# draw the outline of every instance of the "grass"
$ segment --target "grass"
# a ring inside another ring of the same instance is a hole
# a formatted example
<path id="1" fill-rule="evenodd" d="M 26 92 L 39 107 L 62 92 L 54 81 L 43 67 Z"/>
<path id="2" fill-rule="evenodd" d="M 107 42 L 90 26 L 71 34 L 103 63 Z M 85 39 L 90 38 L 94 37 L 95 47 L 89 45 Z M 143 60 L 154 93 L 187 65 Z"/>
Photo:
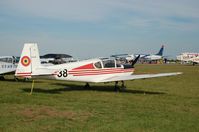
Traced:
<path id="1" fill-rule="evenodd" d="M 15 82 L 9 76 L 7 81 L 0 81 L 0 131 L 13 131 L 17 132 L 42 131 L 69 131 L 73 132 L 80 131 L 107 131 L 126 132 L 130 131 L 143 132 L 157 132 L 161 131 L 166 132 L 188 132 L 186 131 L 195 132 L 199 131 L 199 66 L 179 65 L 137 65 L 136 73 L 147 73 L 170 72 L 180 71 L 184 73 L 183 75 L 168 77 L 157 78 L 142 80 L 126 81 L 127 89 L 126 91 L 119 93 L 114 92 L 114 83 L 104 84 L 91 84 L 92 89 L 83 89 L 84 83 L 58 81 L 50 80 L 36 80 L 34 91 L 31 97 L 29 94 L 31 86 L 31 82 Z"/>

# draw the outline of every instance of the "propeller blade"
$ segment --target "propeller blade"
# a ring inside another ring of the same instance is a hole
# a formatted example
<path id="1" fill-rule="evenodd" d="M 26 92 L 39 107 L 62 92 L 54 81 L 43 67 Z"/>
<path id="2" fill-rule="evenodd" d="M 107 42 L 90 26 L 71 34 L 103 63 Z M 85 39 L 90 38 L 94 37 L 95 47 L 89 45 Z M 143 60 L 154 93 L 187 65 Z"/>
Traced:
<path id="1" fill-rule="evenodd" d="M 136 64 L 140 57 L 140 55 L 137 55 L 139 56 L 134 59 L 136 60 L 132 60 L 132 64 L 130 65 L 134 66 Z"/>

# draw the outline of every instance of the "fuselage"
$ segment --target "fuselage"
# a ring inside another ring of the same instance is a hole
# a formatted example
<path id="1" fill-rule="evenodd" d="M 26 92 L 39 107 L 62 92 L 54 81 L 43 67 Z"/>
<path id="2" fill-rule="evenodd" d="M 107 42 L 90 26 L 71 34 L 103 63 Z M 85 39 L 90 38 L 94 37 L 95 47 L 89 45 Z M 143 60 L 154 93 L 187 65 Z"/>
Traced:
<path id="1" fill-rule="evenodd" d="M 0 58 L 0 75 L 3 74 L 14 73 L 17 67 L 15 60 L 16 59 L 12 56 L 3 56 L 1 57 Z"/>
<path id="2" fill-rule="evenodd" d="M 64 64 L 45 67 L 37 69 L 37 72 L 41 72 L 39 71 L 45 72 L 46 69 L 47 74 L 50 70 L 52 74 L 48 76 L 43 76 L 43 78 L 53 79 L 60 80 L 76 81 L 85 82 L 100 82 L 100 80 L 102 80 L 106 78 L 110 78 L 114 76 L 130 75 L 133 74 L 134 70 L 134 68 L 130 65 L 126 66 L 118 64 L 117 64 L 115 60 L 105 59 L 89 59 L 91 60 L 86 60 Z M 40 73 L 36 73 L 34 74 L 38 74 Z"/>

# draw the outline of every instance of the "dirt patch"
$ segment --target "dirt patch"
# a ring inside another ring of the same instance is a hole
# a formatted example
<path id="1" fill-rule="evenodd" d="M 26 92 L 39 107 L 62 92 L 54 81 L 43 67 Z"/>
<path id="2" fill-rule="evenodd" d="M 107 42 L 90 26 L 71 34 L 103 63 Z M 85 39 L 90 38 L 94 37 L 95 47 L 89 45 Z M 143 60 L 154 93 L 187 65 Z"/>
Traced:
<path id="1" fill-rule="evenodd" d="M 65 118 L 69 120 L 76 120 L 80 119 L 81 120 L 85 120 L 89 118 L 92 114 L 91 113 L 83 112 L 78 113 L 78 112 L 69 111 L 63 110 L 63 111 L 55 109 L 55 108 L 50 107 L 46 106 L 43 106 L 39 108 L 27 108 L 23 110 L 20 111 L 19 114 L 31 120 L 37 120 L 45 118 Z"/>

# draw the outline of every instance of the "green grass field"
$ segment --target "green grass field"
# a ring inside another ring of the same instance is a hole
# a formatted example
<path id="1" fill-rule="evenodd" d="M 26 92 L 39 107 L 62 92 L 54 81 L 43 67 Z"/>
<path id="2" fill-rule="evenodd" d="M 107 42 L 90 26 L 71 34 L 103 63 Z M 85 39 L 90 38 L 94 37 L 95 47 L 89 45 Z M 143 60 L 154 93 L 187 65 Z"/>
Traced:
<path id="1" fill-rule="evenodd" d="M 31 131 L 80 131 L 119 132 L 161 132 L 199 132 L 199 66 L 179 65 L 137 65 L 136 73 L 180 72 L 180 71 L 184 73 L 183 75 L 168 77 L 157 78 L 142 80 L 126 81 L 127 90 L 119 93 L 114 92 L 114 83 L 102 84 L 91 84 L 92 89 L 83 89 L 84 83 L 58 81 L 50 80 L 36 80 L 34 91 L 32 95 L 29 95 L 31 86 L 31 82 L 16 82 L 11 79 L 4 81 L 0 81 L 0 131 L 28 132 Z"/>

